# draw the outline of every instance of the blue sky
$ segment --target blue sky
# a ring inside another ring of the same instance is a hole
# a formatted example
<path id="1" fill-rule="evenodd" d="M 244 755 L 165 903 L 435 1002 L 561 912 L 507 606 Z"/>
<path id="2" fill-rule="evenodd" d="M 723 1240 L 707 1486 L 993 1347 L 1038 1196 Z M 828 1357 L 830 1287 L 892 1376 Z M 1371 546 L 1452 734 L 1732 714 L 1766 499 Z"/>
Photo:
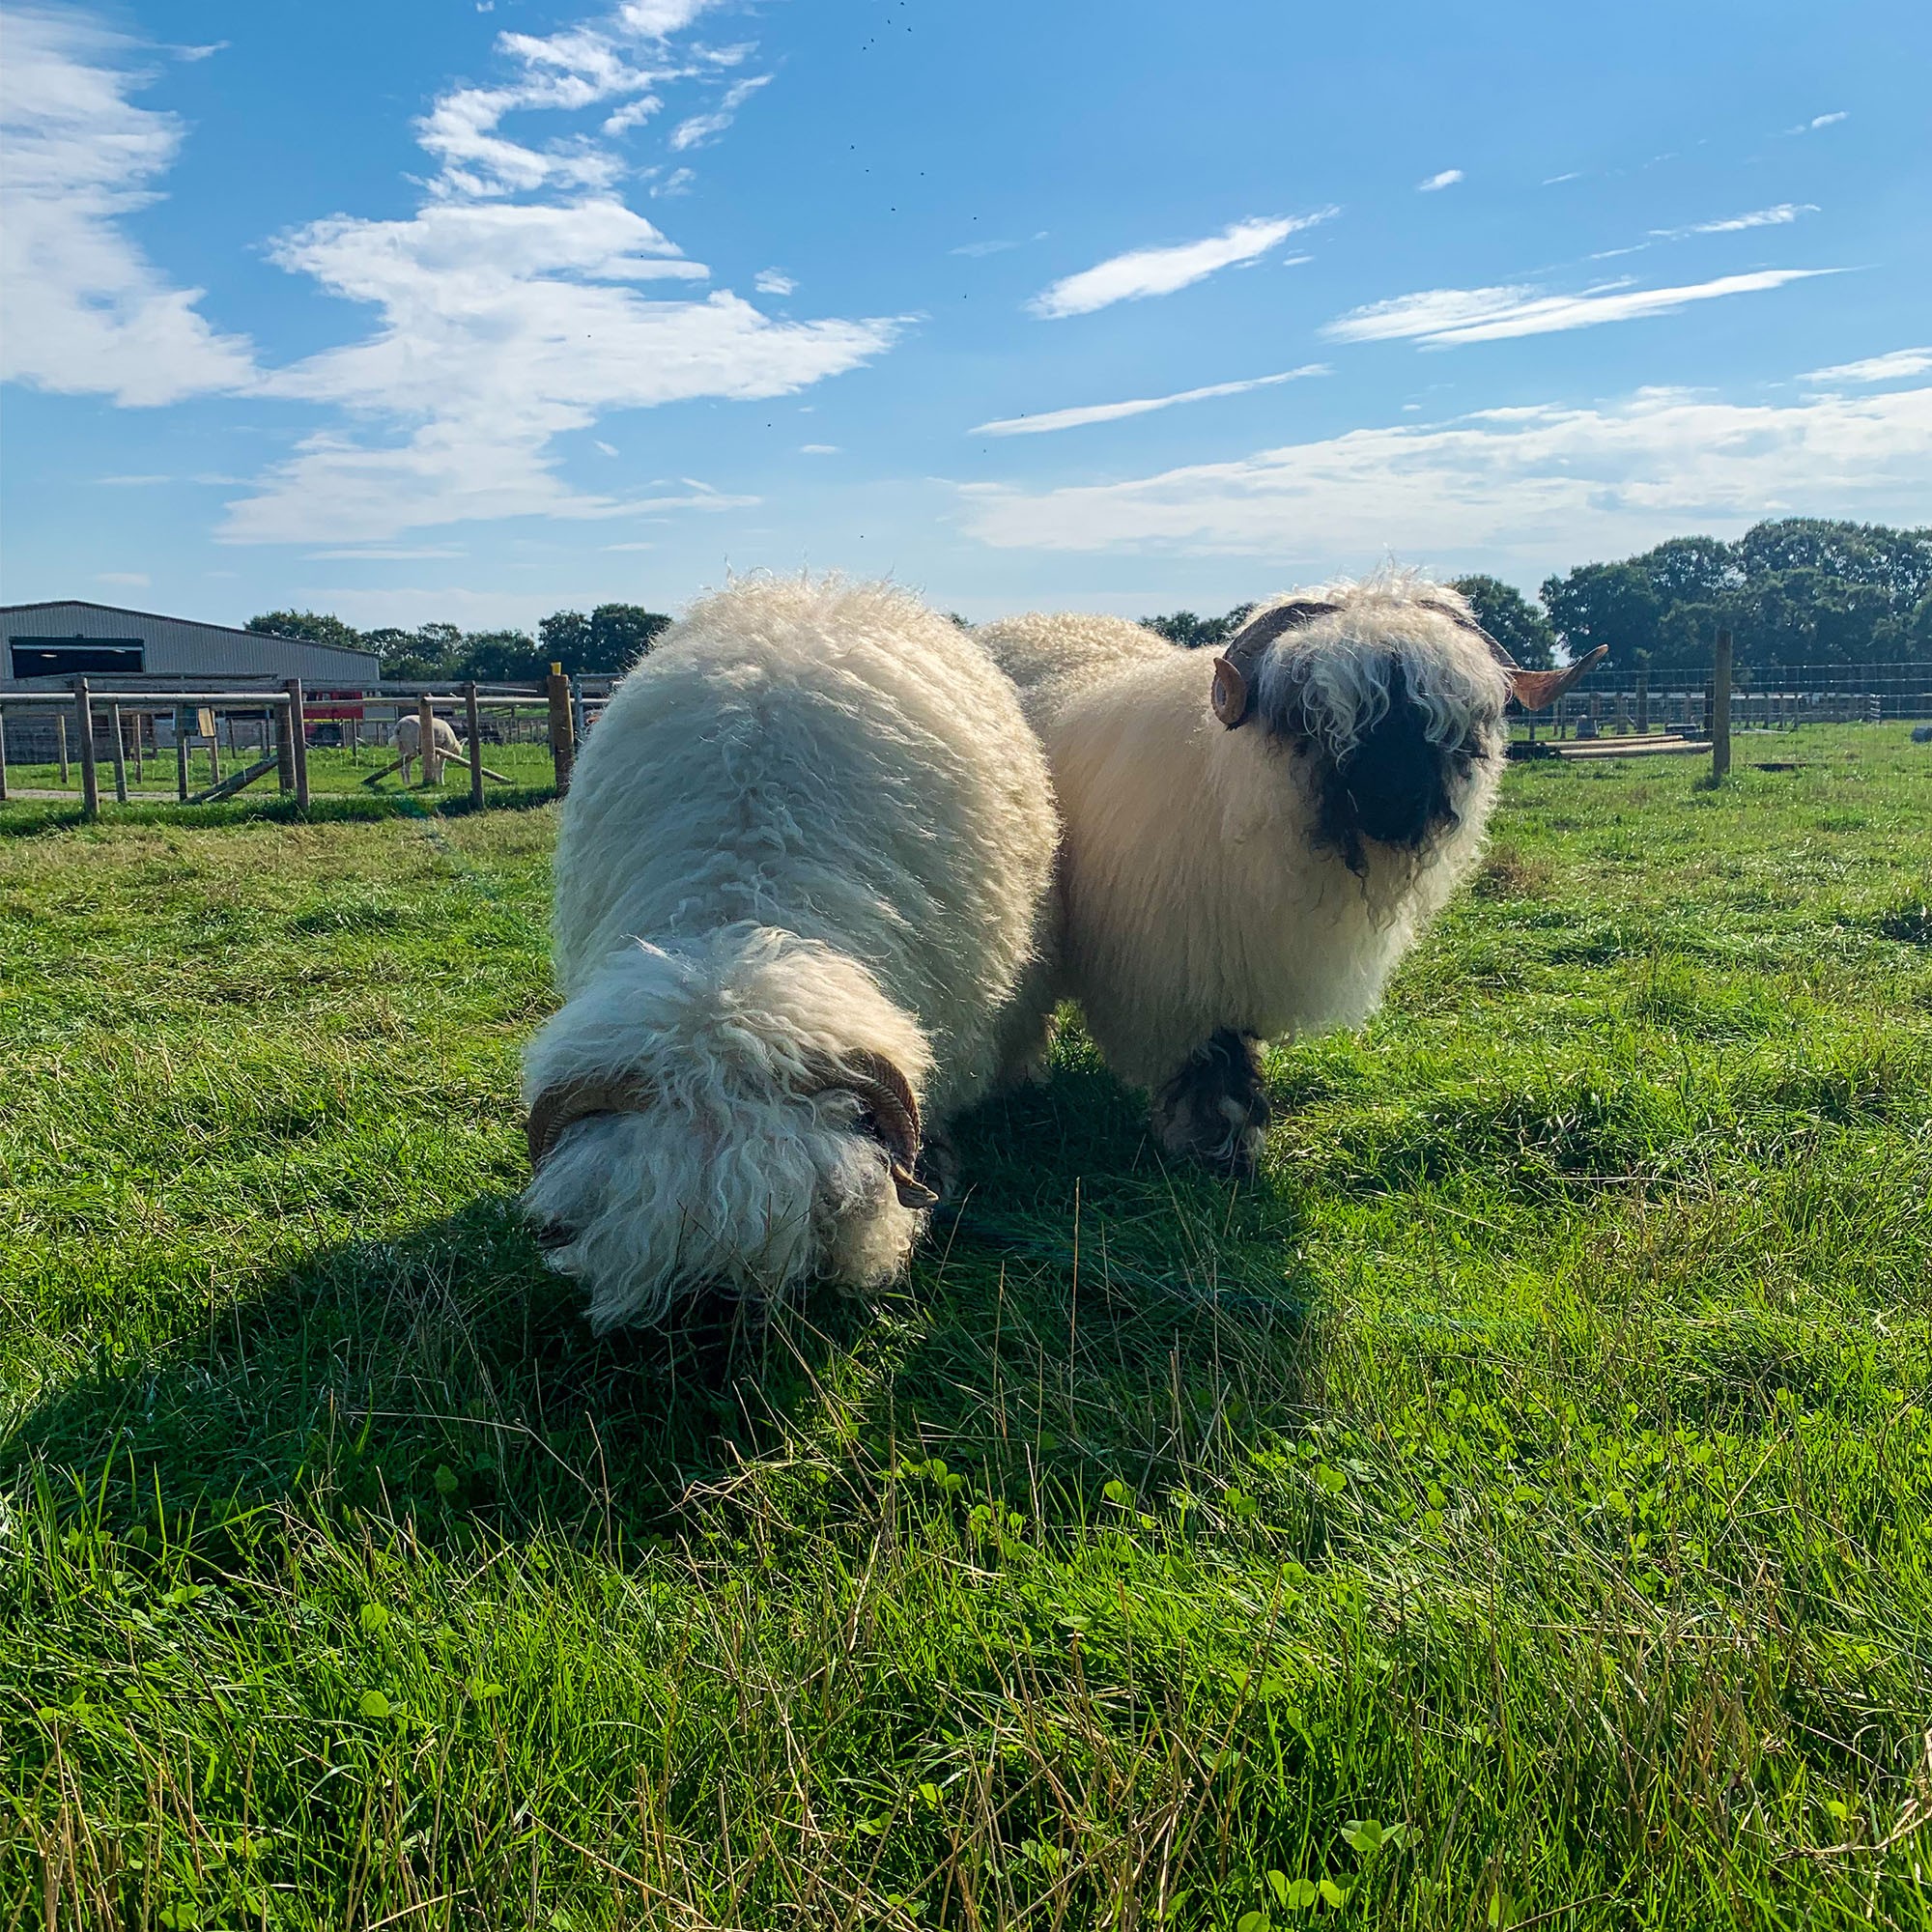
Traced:
<path id="1" fill-rule="evenodd" d="M 0 8 L 5 149 L 0 598 L 86 596 L 227 622 L 283 605 L 334 610 L 355 623 L 530 624 L 548 610 L 615 598 L 673 609 L 730 571 L 809 567 L 893 575 L 970 616 L 1033 606 L 1207 611 L 1394 556 L 1446 574 L 1485 568 L 1530 587 L 1551 569 L 1783 513 L 1932 522 L 1932 9 L 1911 4 L 1417 7 L 946 5 L 924 0 L 621 0 L 587 8 L 471 0 L 174 5 Z"/>

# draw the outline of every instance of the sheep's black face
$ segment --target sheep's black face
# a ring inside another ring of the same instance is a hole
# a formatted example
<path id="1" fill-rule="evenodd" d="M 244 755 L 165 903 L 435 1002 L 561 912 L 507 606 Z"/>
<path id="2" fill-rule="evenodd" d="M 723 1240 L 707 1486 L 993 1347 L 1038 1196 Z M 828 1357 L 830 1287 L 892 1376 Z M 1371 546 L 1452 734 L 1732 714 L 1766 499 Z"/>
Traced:
<path id="1" fill-rule="evenodd" d="M 1378 681 L 1386 701 L 1339 758 L 1328 755 L 1305 712 L 1277 722 L 1285 735 L 1297 738 L 1308 757 L 1320 836 L 1357 873 L 1366 869 L 1365 842 L 1415 854 L 1456 827 L 1475 758 L 1483 754 L 1478 743 L 1444 745 L 1432 739 L 1430 714 L 1413 697 L 1402 660 L 1392 657 L 1382 666 Z"/>
<path id="2" fill-rule="evenodd" d="M 1429 740 L 1427 715 L 1409 697 L 1405 670 L 1398 660 L 1388 669 L 1387 708 L 1334 771 L 1337 814 L 1364 838 L 1378 843 L 1414 849 L 1455 821 L 1449 755 Z"/>

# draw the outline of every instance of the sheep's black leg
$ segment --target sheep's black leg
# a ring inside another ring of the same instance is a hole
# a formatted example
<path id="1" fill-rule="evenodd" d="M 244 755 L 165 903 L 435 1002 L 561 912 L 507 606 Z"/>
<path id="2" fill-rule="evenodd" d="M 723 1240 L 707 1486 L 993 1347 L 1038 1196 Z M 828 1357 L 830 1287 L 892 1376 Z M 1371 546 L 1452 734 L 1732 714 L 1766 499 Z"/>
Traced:
<path id="1" fill-rule="evenodd" d="M 1163 1146 L 1172 1152 L 1190 1156 L 1242 1178 L 1254 1174 L 1264 1144 L 1270 1110 L 1264 1083 L 1260 1040 L 1223 1028 L 1196 1049 L 1178 1072 L 1156 1092 L 1152 1112 L 1153 1126 Z"/>

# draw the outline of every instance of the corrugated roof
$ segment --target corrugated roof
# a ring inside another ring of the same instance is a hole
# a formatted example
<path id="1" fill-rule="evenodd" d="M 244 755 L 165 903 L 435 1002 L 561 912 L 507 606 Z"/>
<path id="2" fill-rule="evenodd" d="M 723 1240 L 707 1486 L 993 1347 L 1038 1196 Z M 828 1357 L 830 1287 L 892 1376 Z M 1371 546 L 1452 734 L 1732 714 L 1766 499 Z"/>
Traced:
<path id="1" fill-rule="evenodd" d="M 92 599 L 64 598 L 0 606 L 0 622 L 14 614 L 62 608 L 89 609 L 114 615 L 158 622 L 191 625 L 197 628 L 253 639 L 272 637 L 278 641 L 362 656 L 380 665 L 381 654 L 361 647 L 304 638 L 291 638 L 196 619 L 106 605 Z"/>

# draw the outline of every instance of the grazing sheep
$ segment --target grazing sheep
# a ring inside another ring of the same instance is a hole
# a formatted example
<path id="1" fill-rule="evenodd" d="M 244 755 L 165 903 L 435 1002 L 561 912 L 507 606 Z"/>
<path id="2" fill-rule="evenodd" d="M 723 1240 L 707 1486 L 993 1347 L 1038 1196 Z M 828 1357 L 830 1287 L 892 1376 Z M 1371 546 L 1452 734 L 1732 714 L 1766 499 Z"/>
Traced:
<path id="1" fill-rule="evenodd" d="M 1057 998 L 1078 999 L 1096 1045 L 1117 1074 L 1151 1091 L 1153 1125 L 1166 1148 L 1248 1173 L 1260 1154 L 1267 1113 L 1259 1044 L 1274 1037 L 1355 1023 L 1376 1007 L 1388 976 L 1476 861 L 1499 785 L 1504 749 L 1503 710 L 1513 691 L 1533 707 L 1548 702 L 1583 670 L 1523 672 L 1480 630 L 1460 594 L 1407 574 L 1280 598 L 1259 609 L 1212 662 L 1122 619 L 1033 614 L 980 628 L 976 637 L 1015 681 L 1047 751 L 1064 829 L 1054 969 L 1039 976 L 1038 1013 Z"/>
<path id="2" fill-rule="evenodd" d="M 409 714 L 398 719 L 395 730 L 394 747 L 400 760 L 400 775 L 405 785 L 411 781 L 411 767 L 420 751 L 420 721 L 418 715 Z M 467 764 L 469 754 L 450 723 L 440 714 L 433 719 L 433 737 L 436 753 L 442 758 L 454 758 Z"/>
<path id="3" fill-rule="evenodd" d="M 819 1275 L 852 1288 L 880 1285 L 901 1269 L 945 1176 L 933 1130 L 984 1092 L 1011 1051 L 1001 1028 L 1043 926 L 1058 832 L 1044 758 L 1009 682 L 962 630 L 890 585 L 751 580 L 702 601 L 624 678 L 579 755 L 555 856 L 554 963 L 564 1006 L 528 1047 L 525 1080 L 533 1178 L 524 1197 L 559 1268 L 585 1279 L 596 1325 L 658 1320 L 707 1283 L 768 1301 Z"/>

